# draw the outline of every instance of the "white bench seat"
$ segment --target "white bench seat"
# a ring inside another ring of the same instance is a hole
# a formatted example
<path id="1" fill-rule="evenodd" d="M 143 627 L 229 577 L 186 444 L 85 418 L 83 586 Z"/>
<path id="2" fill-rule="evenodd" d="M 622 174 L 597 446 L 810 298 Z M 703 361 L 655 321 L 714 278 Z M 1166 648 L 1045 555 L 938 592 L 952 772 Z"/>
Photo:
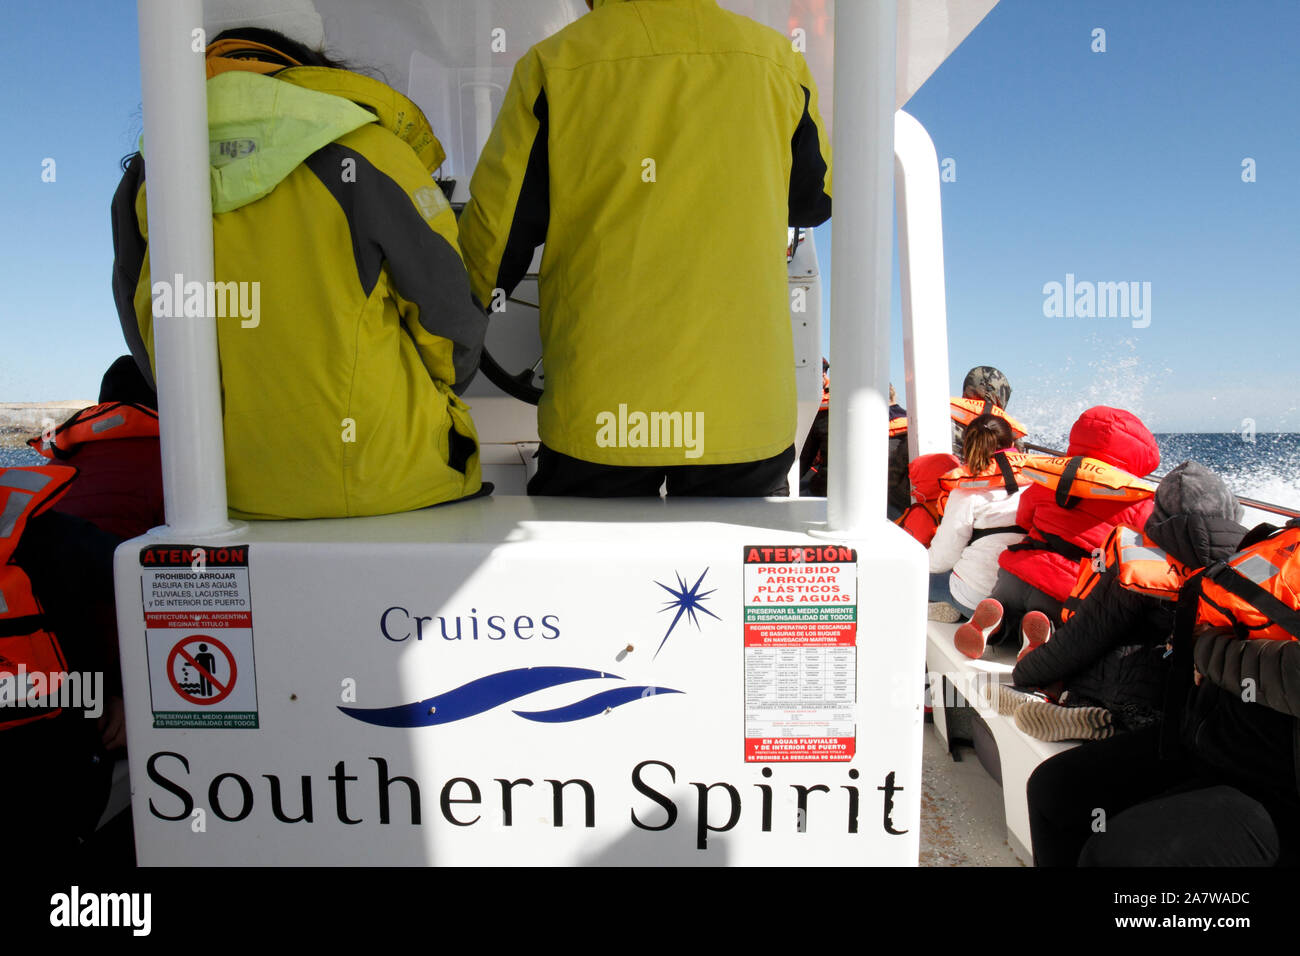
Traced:
<path id="1" fill-rule="evenodd" d="M 1017 650 L 1007 646 L 991 648 L 980 660 L 971 660 L 956 649 L 952 639 L 958 625 L 929 621 L 927 625 L 926 665 L 931 679 L 931 694 L 935 728 L 945 743 L 949 745 L 949 729 L 947 719 L 944 680 L 977 712 L 992 732 L 999 755 L 1008 843 L 1017 857 L 1027 864 L 1032 862 L 1026 791 L 1027 778 L 1041 762 L 1076 745 L 1072 743 L 1051 743 L 1028 736 L 1015 727 L 1012 718 L 998 715 L 995 684 L 1010 683 Z"/>

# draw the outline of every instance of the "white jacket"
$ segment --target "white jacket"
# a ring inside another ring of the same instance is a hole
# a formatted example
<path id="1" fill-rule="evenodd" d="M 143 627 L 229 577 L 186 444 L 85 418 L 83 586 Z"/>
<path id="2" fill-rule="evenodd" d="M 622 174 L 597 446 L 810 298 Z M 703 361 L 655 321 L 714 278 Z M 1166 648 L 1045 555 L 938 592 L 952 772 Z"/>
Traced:
<path id="1" fill-rule="evenodd" d="M 998 572 L 998 559 L 1003 550 L 1023 539 L 1023 532 L 986 535 L 973 542 L 971 538 L 974 529 L 1015 526 L 1021 489 L 1009 497 L 1005 489 L 978 490 L 956 489 L 949 495 L 941 523 L 929 547 L 930 572 L 935 573 L 951 570 L 950 589 L 955 599 L 972 608 L 991 594 Z"/>

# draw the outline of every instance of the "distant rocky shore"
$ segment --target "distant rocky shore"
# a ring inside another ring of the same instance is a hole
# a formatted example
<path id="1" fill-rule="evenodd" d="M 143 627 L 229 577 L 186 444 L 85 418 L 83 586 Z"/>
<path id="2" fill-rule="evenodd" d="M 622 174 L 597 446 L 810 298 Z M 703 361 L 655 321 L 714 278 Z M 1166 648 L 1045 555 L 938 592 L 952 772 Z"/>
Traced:
<path id="1" fill-rule="evenodd" d="M 28 439 L 41 432 L 46 422 L 61 423 L 79 409 L 95 404 L 89 400 L 63 401 L 39 403 L 0 403 L 0 448 L 22 448 Z"/>

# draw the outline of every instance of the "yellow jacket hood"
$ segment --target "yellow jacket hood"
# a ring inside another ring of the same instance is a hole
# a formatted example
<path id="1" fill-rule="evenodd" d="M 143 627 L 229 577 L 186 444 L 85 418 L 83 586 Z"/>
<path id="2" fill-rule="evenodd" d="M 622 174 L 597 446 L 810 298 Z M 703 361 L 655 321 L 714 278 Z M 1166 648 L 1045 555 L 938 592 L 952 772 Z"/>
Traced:
<path id="1" fill-rule="evenodd" d="M 292 67 L 270 76 L 249 70 L 229 70 L 207 81 L 208 117 L 213 211 L 218 213 L 230 211 L 266 196 L 308 156 L 347 133 L 369 123 L 377 123 L 409 145 L 427 171 L 433 172 L 446 156 L 421 111 L 409 99 L 379 81 L 348 71 L 318 67 Z"/>
<path id="2" fill-rule="evenodd" d="M 346 99 L 372 112 L 379 125 L 393 133 L 410 146 L 426 169 L 432 173 L 445 161 L 445 152 L 423 113 L 410 99 L 380 81 L 349 71 L 317 67 L 293 67 L 280 72 L 275 77 L 300 87 Z"/>

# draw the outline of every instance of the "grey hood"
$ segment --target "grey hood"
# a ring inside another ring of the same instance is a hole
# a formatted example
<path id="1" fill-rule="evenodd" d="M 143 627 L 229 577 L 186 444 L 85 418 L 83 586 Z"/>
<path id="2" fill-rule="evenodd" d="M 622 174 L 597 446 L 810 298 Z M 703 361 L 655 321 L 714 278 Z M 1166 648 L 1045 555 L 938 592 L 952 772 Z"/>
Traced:
<path id="1" fill-rule="evenodd" d="M 1239 522 L 1243 515 L 1243 507 L 1217 474 L 1195 461 L 1188 461 L 1179 465 L 1161 480 L 1155 495 L 1154 507 L 1144 529 L 1146 535 L 1179 561 L 1193 568 L 1203 567 L 1234 553 L 1246 530 Z"/>

